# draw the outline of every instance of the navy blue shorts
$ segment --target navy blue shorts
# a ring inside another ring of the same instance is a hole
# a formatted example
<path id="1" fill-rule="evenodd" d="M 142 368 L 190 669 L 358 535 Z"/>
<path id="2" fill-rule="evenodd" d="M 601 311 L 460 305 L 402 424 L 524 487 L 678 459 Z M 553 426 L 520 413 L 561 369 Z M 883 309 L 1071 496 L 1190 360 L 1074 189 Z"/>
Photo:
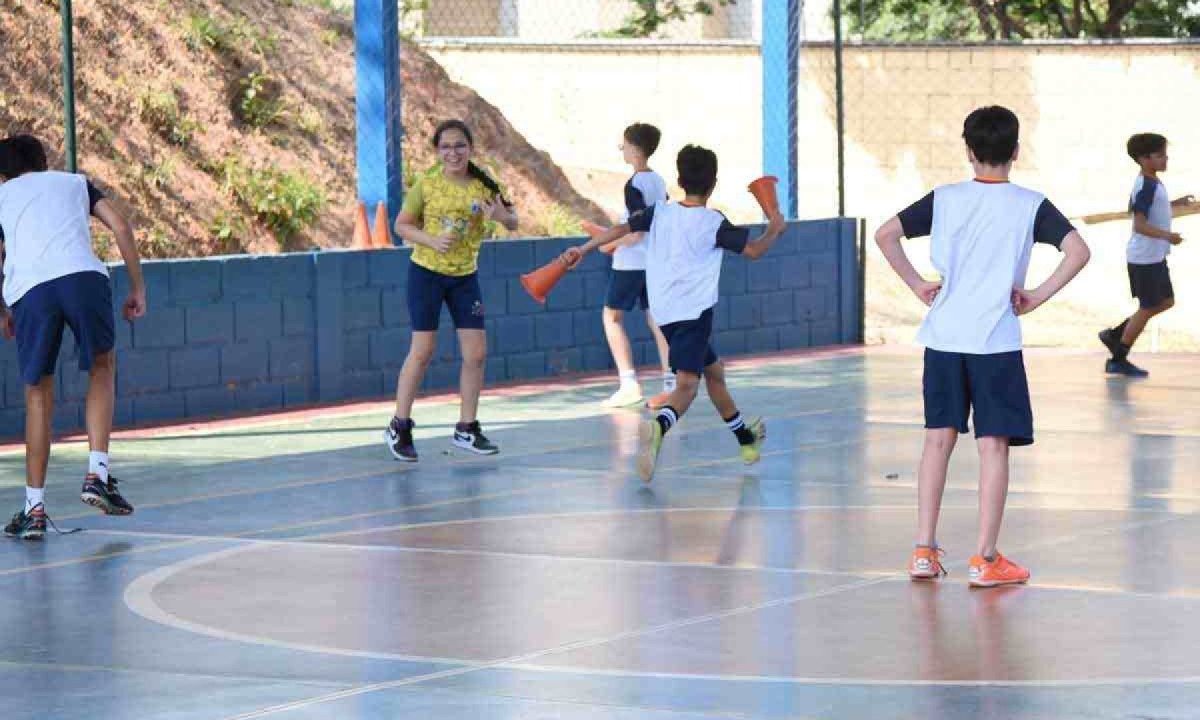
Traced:
<path id="1" fill-rule="evenodd" d="M 54 374 L 62 341 L 64 327 L 70 327 L 78 349 L 78 366 L 81 371 L 90 371 L 96 356 L 112 351 L 115 341 L 112 293 L 108 277 L 100 272 L 88 271 L 68 275 L 36 285 L 22 296 L 12 308 L 21 376 L 24 383 L 31 386 L 39 383 L 43 377 Z"/>
<path id="2" fill-rule="evenodd" d="M 645 270 L 618 270 L 614 269 L 610 276 L 605 303 L 605 307 L 628 312 L 633 310 L 640 304 L 641 309 L 645 310 L 649 308 Z"/>
<path id="3" fill-rule="evenodd" d="M 1166 260 L 1151 264 L 1128 264 L 1128 272 L 1132 297 L 1138 298 L 1140 308 L 1153 308 L 1174 297 L 1173 287 Z"/>
<path id="4" fill-rule="evenodd" d="M 670 323 L 660 328 L 669 345 L 669 364 L 672 372 L 688 372 L 701 374 L 705 368 L 717 362 L 719 358 L 711 343 L 713 311 L 710 307 L 698 319 Z"/>
<path id="5" fill-rule="evenodd" d="M 926 429 L 955 428 L 961 433 L 968 433 L 968 418 L 972 411 L 976 437 L 1007 437 L 1012 447 L 1033 444 L 1033 422 L 1027 379 L 1021 351 L 992 354 L 966 354 L 925 349 L 923 384 Z"/>
<path id="6" fill-rule="evenodd" d="M 485 312 L 477 273 L 461 276 L 449 276 L 425 268 L 415 263 L 410 263 L 407 292 L 407 300 L 413 331 L 437 331 L 443 304 L 447 305 L 456 329 L 484 329 Z"/>

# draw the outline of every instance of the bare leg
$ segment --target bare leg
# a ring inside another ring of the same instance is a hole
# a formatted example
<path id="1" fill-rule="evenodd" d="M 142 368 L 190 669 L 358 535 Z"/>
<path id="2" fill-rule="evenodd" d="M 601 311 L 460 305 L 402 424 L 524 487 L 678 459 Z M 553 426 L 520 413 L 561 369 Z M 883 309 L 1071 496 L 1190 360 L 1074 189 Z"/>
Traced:
<path id="1" fill-rule="evenodd" d="M 718 361 L 705 368 L 704 377 L 708 394 L 711 401 L 723 420 L 730 418 L 738 413 L 738 409 L 727 387 L 723 363 Z"/>
<path id="2" fill-rule="evenodd" d="M 1009 446 L 1007 437 L 984 437 L 978 439 L 981 470 L 979 487 L 980 495 L 977 554 L 983 557 L 994 557 L 1006 502 L 1009 480 Z"/>
<path id="3" fill-rule="evenodd" d="M 936 533 L 947 474 L 948 464 L 959 434 L 955 428 L 936 428 L 927 430 L 918 473 L 918 531 L 917 544 L 932 547 L 936 546 Z"/>
<path id="4" fill-rule="evenodd" d="M 700 376 L 695 373 L 682 371 L 677 374 L 677 387 L 671 394 L 667 404 L 674 409 L 678 418 L 682 418 L 688 410 L 695 399 L 698 391 Z"/>
<path id="5" fill-rule="evenodd" d="M 396 398 L 395 416 L 401 418 L 409 418 L 416 395 L 436 348 L 436 334 L 431 331 L 413 331 L 409 351 L 398 378 Z"/>
<path id="6" fill-rule="evenodd" d="M 661 330 L 658 326 L 651 313 L 647 310 L 645 314 L 646 321 L 657 347 L 660 363 L 660 367 L 663 374 L 667 376 L 670 372 L 669 357 L 669 346 Z"/>
<path id="7" fill-rule="evenodd" d="M 95 357 L 89 375 L 89 383 L 85 410 L 89 449 L 94 452 L 108 453 L 112 428 L 115 397 L 115 351 L 110 351 Z"/>
<path id="8" fill-rule="evenodd" d="M 42 377 L 37 385 L 25 387 L 26 415 L 26 452 L 27 486 L 36 489 L 44 488 L 50 451 L 51 429 L 54 401 L 54 375 L 47 375 Z"/>
<path id="9" fill-rule="evenodd" d="M 1130 348 L 1137 340 L 1151 318 L 1168 310 L 1174 305 L 1174 299 L 1167 299 L 1155 307 L 1149 308 L 1140 308 L 1130 317 L 1122 334 L 1121 342 Z"/>
<path id="10" fill-rule="evenodd" d="M 621 310 L 605 307 L 602 314 L 604 331 L 615 363 L 619 373 L 626 374 L 635 370 L 632 354 L 632 346 L 623 325 L 624 314 Z"/>
<path id="11" fill-rule="evenodd" d="M 484 381 L 486 358 L 486 331 L 481 329 L 458 329 L 458 335 L 462 357 L 462 364 L 460 374 L 460 422 L 465 424 L 477 421 L 478 405 Z"/>

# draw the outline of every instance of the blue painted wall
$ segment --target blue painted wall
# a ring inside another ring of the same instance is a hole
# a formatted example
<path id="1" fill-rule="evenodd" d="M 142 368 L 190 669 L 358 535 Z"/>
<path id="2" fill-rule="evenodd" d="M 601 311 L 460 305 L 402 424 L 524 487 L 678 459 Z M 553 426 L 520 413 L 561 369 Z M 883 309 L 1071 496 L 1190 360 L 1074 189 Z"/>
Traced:
<path id="1" fill-rule="evenodd" d="M 117 425 L 124 426 L 235 414 L 349 400 L 390 398 L 409 343 L 409 320 L 405 300 L 408 254 L 406 249 L 353 252 L 340 251 L 260 257 L 247 256 L 144 263 L 149 302 L 149 315 L 133 325 L 118 319 Z M 861 330 L 855 221 L 846 219 L 793 223 L 765 259 L 753 263 L 736 256 L 726 256 L 715 320 L 715 346 L 724 357 L 856 342 Z M 596 252 L 557 285 L 543 307 L 524 293 L 517 277 L 549 261 L 580 239 L 493 241 L 483 245 L 479 269 L 488 317 L 488 383 L 517 381 L 612 368 L 600 320 L 609 269 L 609 258 Z M 77 370 L 74 343 L 67 331 L 57 377 L 56 431 L 81 429 L 87 376 Z M 2 343 L 0 352 L 4 380 L 0 436 L 12 437 L 23 433 L 24 403 L 14 344 Z M 423 389 L 453 388 L 457 384 L 458 356 L 452 324 L 444 312 L 437 352 Z M 657 364 L 655 348 L 639 312 L 626 318 L 638 364 Z M 122 266 L 113 267 L 114 303 L 124 300 L 128 281 Z"/>

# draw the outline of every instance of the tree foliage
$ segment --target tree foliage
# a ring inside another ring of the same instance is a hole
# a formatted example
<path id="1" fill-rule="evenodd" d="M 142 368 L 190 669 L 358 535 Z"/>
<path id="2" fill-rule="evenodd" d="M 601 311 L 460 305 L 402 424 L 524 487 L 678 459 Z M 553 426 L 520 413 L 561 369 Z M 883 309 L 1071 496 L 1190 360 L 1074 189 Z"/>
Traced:
<path id="1" fill-rule="evenodd" d="M 634 38 L 654 38 L 664 26 L 699 15 L 711 16 L 716 8 L 736 4 L 737 0 L 631 0 L 634 7 L 633 13 L 625 18 L 621 27 L 606 35 L 615 37 Z"/>
<path id="2" fill-rule="evenodd" d="M 1017 41 L 1025 39 L 1159 37 L 1200 37 L 1200 3 L 1196 0 L 843 0 L 843 15 L 853 33 L 872 39 L 895 41 Z"/>

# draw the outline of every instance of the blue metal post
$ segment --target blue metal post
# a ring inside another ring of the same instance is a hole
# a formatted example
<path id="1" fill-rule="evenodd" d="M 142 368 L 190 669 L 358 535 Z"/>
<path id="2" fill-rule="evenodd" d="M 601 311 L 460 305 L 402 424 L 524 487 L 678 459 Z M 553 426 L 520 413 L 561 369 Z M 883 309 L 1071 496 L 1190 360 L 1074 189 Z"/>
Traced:
<path id="1" fill-rule="evenodd" d="M 370 213 L 379 201 L 386 201 L 390 223 L 399 212 L 403 193 L 401 143 L 402 138 L 399 17 L 398 0 L 355 0 L 357 114 L 357 180 L 359 199 L 367 204 Z"/>
<path id="2" fill-rule="evenodd" d="M 762 103 L 763 141 L 763 173 L 779 177 L 778 193 L 781 209 L 786 219 L 796 219 L 798 215 L 798 84 L 800 41 L 800 0 L 763 0 L 762 31 L 763 98 Z"/>

